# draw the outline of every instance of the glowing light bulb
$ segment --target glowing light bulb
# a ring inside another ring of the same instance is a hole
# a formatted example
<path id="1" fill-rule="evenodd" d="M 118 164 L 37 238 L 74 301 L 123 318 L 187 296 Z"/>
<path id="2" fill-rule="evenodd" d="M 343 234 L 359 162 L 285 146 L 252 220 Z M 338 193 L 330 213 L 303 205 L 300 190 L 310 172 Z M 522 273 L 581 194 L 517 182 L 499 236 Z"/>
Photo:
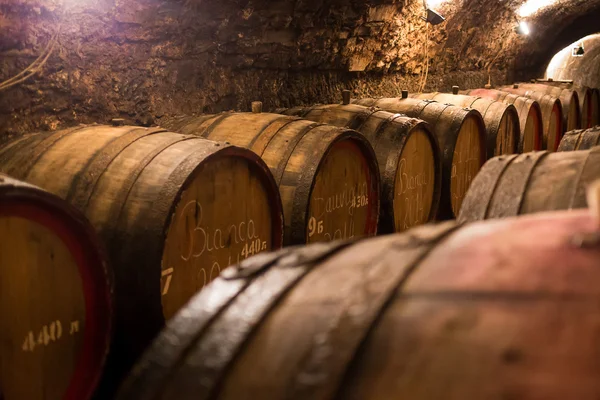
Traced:
<path id="1" fill-rule="evenodd" d="M 519 25 L 518 32 L 524 35 L 529 35 L 531 31 L 529 26 L 525 21 L 521 21 Z"/>
<path id="2" fill-rule="evenodd" d="M 550 5 L 554 4 L 557 0 L 527 0 L 519 9 L 517 12 L 518 15 L 523 18 L 527 17 L 535 13 L 539 10 Z"/>

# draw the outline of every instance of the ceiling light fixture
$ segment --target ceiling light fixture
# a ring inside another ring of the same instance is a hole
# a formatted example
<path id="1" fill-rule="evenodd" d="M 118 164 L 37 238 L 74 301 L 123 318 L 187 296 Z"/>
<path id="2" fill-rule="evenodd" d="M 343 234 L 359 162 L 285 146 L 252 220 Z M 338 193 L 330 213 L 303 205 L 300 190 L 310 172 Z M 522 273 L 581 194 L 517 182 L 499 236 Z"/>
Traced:
<path id="1" fill-rule="evenodd" d="M 516 26 L 516 31 L 518 34 L 527 36 L 528 35 L 532 32 L 531 31 L 528 24 L 524 21 L 521 21 L 517 27 Z"/>
<path id="2" fill-rule="evenodd" d="M 443 0 L 423 0 L 423 4 L 426 12 L 426 16 L 420 18 L 434 26 L 440 24 L 445 21 L 444 17 L 436 11 L 431 8 L 432 7 L 441 4 Z"/>
<path id="3" fill-rule="evenodd" d="M 580 57 L 584 56 L 585 52 L 584 48 L 583 43 L 579 43 L 573 47 L 572 50 L 572 56 L 575 57 Z"/>
<path id="4" fill-rule="evenodd" d="M 427 14 L 426 17 L 421 17 L 423 20 L 435 26 L 445 21 L 445 18 L 437 12 L 431 9 L 427 8 L 426 11 Z"/>

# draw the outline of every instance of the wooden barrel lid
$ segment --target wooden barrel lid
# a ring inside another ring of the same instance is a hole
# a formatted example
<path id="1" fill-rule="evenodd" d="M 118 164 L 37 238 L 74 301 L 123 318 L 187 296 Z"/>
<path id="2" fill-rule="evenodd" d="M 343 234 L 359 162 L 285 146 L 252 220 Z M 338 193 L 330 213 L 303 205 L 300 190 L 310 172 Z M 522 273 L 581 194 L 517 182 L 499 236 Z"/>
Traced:
<path id="1" fill-rule="evenodd" d="M 436 167 L 436 159 L 435 148 L 429 133 L 422 127 L 418 125 L 411 133 L 401 153 L 395 180 L 394 206 L 394 222 L 397 232 L 405 230 L 417 225 L 423 224 L 429 220 L 435 197 Z"/>
<path id="2" fill-rule="evenodd" d="M 502 116 L 497 133 L 496 140 L 496 146 L 494 155 L 513 154 L 516 152 L 519 134 L 519 124 L 518 115 L 514 106 L 511 105 Z"/>
<path id="3" fill-rule="evenodd" d="M 219 275 L 223 269 L 260 252 L 281 248 L 283 223 L 280 203 L 274 203 L 274 199 L 279 199 L 277 187 L 266 165 L 251 151 L 233 147 L 229 147 L 209 157 L 199 167 L 185 186 L 175 207 L 167 234 L 162 258 L 161 289 L 163 312 L 167 320 L 195 293 Z"/>
<path id="4" fill-rule="evenodd" d="M 5 400 L 22 399 L 88 399 L 92 396 L 102 371 L 111 338 L 112 302 L 112 284 L 105 260 L 93 231 L 81 216 L 57 198 L 35 187 L 21 184 L 0 175 L 0 288 L 0 317 L 2 328 L 0 332 L 0 397 Z"/>
<path id="5" fill-rule="evenodd" d="M 378 211 L 379 213 L 378 174 L 376 162 L 365 153 L 364 147 L 355 142 L 357 138 L 349 138 L 342 138 L 333 143 L 321 160 L 313 184 L 309 201 L 308 226 L 306 237 L 307 243 L 364 237 L 374 235 L 377 231 Z"/>
<path id="6" fill-rule="evenodd" d="M 542 145 L 543 125 L 541 112 L 541 108 L 537 102 L 528 99 L 531 103 L 527 115 L 523 130 L 523 138 L 521 148 L 521 152 L 524 153 L 540 150 Z"/>
<path id="7" fill-rule="evenodd" d="M 591 117 L 591 125 L 592 127 L 596 126 L 600 124 L 600 91 L 597 89 L 591 89 L 590 101 Z"/>
<path id="8" fill-rule="evenodd" d="M 573 91 L 570 96 L 568 111 L 568 117 L 566 130 L 568 131 L 581 128 L 581 113 L 579 101 L 577 93 Z"/>
<path id="9" fill-rule="evenodd" d="M 547 129 L 547 150 L 553 152 L 557 150 L 563 135 L 562 122 L 562 111 L 560 103 L 558 100 L 554 100 Z"/>
<path id="10" fill-rule="evenodd" d="M 485 147 L 481 142 L 479 123 L 474 116 L 468 116 L 463 122 L 458 135 L 454 152 L 452 163 L 451 186 L 451 204 L 454 215 L 458 215 L 464 198 L 473 180 L 485 161 L 485 155 L 481 153 L 481 149 Z"/>

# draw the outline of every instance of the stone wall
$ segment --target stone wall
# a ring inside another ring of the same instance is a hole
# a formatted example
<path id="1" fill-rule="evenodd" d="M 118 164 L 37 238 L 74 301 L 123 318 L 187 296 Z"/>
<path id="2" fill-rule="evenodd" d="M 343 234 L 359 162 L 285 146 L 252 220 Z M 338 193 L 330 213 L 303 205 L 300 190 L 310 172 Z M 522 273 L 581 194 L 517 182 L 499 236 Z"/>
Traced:
<path id="1" fill-rule="evenodd" d="M 0 93 L 0 135 L 58 128 L 84 122 L 106 122 L 118 116 L 133 124 L 150 125 L 177 114 L 208 113 L 230 110 L 249 110 L 250 101 L 263 100 L 266 111 L 277 107 L 338 101 L 340 89 L 350 88 L 356 96 L 395 96 L 404 88 L 414 91 L 420 88 L 425 70 L 425 46 L 427 42 L 429 63 L 426 90 L 447 90 L 455 83 L 465 88 L 481 86 L 491 78 L 493 83 L 504 83 L 513 79 L 517 59 L 525 41 L 514 33 L 516 0 L 447 1 L 438 8 L 448 22 L 427 29 L 421 18 L 424 4 L 420 0 L 21 0 L 0 0 L 0 82 L 19 73 L 34 61 L 57 33 L 56 45 L 42 70 L 33 78 Z"/>

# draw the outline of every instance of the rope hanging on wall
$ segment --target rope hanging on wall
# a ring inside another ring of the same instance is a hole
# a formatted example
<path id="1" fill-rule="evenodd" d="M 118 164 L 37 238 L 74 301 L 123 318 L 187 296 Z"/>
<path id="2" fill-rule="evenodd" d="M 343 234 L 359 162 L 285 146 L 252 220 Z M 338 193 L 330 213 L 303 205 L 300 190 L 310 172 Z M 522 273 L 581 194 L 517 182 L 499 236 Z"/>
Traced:
<path id="1" fill-rule="evenodd" d="M 50 39 L 42 52 L 35 61 L 34 61 L 25 69 L 16 75 L 0 83 L 0 91 L 5 90 L 9 88 L 25 81 L 36 74 L 41 72 L 43 67 L 53 52 L 56 46 L 61 28 L 60 24 L 54 35 Z"/>

